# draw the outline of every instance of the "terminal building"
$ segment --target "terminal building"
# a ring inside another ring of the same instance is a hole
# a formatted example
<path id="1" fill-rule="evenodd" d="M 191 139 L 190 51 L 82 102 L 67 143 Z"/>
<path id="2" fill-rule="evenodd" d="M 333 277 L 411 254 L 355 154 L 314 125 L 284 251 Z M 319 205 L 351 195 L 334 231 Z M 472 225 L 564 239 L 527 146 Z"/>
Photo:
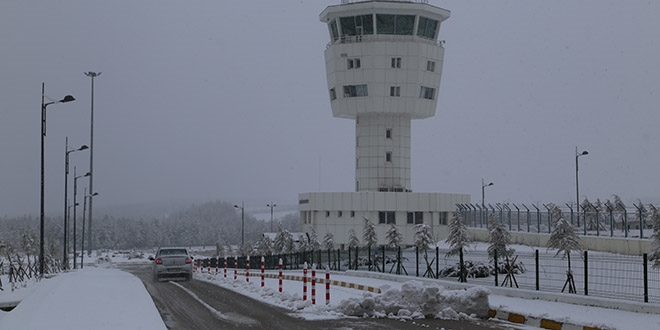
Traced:
<path id="1" fill-rule="evenodd" d="M 438 40 L 441 23 L 450 17 L 450 11 L 429 4 L 425 0 L 409 1 L 356 1 L 342 0 L 341 4 L 327 7 L 320 15 L 321 22 L 328 25 L 329 41 L 325 51 L 325 58 L 328 94 L 333 116 L 355 121 L 355 192 L 311 192 L 299 194 L 299 207 L 302 231 L 309 233 L 314 230 L 320 238 L 330 231 L 339 247 L 346 246 L 352 228 L 361 241 L 365 217 L 376 225 L 378 244 L 386 244 L 386 233 L 392 225 L 396 225 L 407 246 L 413 244 L 417 224 L 427 224 L 432 228 L 436 240 L 443 240 L 448 234 L 447 224 L 458 203 L 470 203 L 470 194 L 413 192 L 411 185 L 411 120 L 435 116 L 440 85 L 444 53 L 443 41 Z"/>

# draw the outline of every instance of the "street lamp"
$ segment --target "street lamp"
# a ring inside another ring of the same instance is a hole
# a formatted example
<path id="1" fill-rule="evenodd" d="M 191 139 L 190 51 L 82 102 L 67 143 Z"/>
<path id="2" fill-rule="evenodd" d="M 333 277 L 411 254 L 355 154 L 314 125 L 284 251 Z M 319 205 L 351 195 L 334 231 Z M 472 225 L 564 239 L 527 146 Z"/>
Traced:
<path id="1" fill-rule="evenodd" d="M 233 206 L 236 208 L 242 209 L 241 210 L 241 217 L 242 221 L 241 230 L 241 248 L 243 247 L 244 243 L 244 202 L 242 202 L 241 206 L 235 205 Z"/>
<path id="2" fill-rule="evenodd" d="M 46 110 L 48 105 L 59 103 L 66 103 L 76 100 L 72 95 L 66 95 L 62 100 L 45 103 L 45 83 L 42 82 L 42 91 L 41 114 L 41 167 L 40 190 L 40 239 L 39 272 L 42 277 L 44 273 L 44 231 L 45 209 L 44 190 L 45 186 L 44 182 L 45 177 L 44 172 L 44 144 L 46 133 Z"/>
<path id="3" fill-rule="evenodd" d="M 583 151 L 580 153 L 578 153 L 577 145 L 575 148 L 575 162 L 576 182 L 576 205 L 578 217 L 577 224 L 578 228 L 579 226 L 579 214 L 580 209 L 579 196 L 579 190 L 578 169 L 578 158 L 581 156 L 588 155 L 588 151 Z"/>
<path id="4" fill-rule="evenodd" d="M 82 224 L 81 253 L 81 269 L 83 269 L 84 264 L 84 260 L 85 238 L 85 214 L 86 212 L 87 198 L 91 198 L 98 195 L 96 192 L 92 194 L 88 195 L 85 187 L 84 192 L 83 214 Z"/>
<path id="5" fill-rule="evenodd" d="M 482 177 L 482 206 L 485 206 L 485 187 L 492 186 L 495 184 L 492 182 L 491 182 L 487 184 L 484 183 L 484 179 Z"/>
<path id="6" fill-rule="evenodd" d="M 63 269 L 68 269 L 68 185 L 69 163 L 69 154 L 74 152 L 81 151 L 88 149 L 88 145 L 83 145 L 79 148 L 70 150 L 68 148 L 68 137 L 66 137 L 65 142 L 65 171 L 64 194 L 64 232 L 63 243 L 64 247 L 63 262 Z"/>
<path id="7" fill-rule="evenodd" d="M 92 71 L 83 73 L 87 76 L 91 78 L 91 105 L 90 128 L 90 162 L 89 169 L 90 173 L 93 173 L 93 157 L 94 117 L 94 79 L 102 74 L 99 72 L 90 72 Z M 92 248 L 92 206 L 93 198 L 90 196 L 89 205 L 89 210 L 88 245 L 88 255 L 91 256 Z M 93 176 L 90 176 L 89 181 L 89 190 L 90 192 L 94 191 L 93 186 Z"/>
<path id="8" fill-rule="evenodd" d="M 74 259 L 73 266 L 75 270 L 77 266 L 77 261 L 76 254 L 77 250 L 76 245 L 77 241 L 76 232 L 77 234 L 76 225 L 77 220 L 76 211 L 76 206 L 80 204 L 77 201 L 77 181 L 79 178 L 92 176 L 90 171 L 85 174 L 80 176 L 76 176 L 76 168 L 74 165 L 74 199 L 73 222 L 73 255 Z"/>
<path id="9" fill-rule="evenodd" d="M 271 202 L 270 204 L 267 204 L 267 207 L 270 207 L 271 215 L 271 226 L 270 231 L 272 234 L 273 230 L 273 208 L 277 206 L 277 205 Z"/>

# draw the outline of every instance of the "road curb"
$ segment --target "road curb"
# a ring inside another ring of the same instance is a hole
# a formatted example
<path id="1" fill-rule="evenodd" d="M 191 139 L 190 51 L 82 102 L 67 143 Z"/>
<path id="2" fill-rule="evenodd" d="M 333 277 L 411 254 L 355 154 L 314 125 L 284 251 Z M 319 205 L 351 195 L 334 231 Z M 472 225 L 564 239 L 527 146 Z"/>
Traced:
<path id="1" fill-rule="evenodd" d="M 491 310 L 488 311 L 488 317 L 507 321 L 512 323 L 528 325 L 530 326 L 553 330 L 610 330 L 607 328 L 601 328 L 582 325 L 578 325 L 544 318 L 533 317 L 511 312 Z"/>

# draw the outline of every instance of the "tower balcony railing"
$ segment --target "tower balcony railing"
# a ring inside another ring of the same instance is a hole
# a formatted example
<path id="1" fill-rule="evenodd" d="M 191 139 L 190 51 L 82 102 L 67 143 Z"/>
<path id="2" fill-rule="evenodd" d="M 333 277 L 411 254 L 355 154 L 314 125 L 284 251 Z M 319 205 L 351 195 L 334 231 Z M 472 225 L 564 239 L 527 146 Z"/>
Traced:
<path id="1" fill-rule="evenodd" d="M 366 2 L 375 1 L 373 0 L 341 0 L 340 4 L 348 4 L 353 3 Z M 428 4 L 428 0 L 398 0 L 404 2 L 423 3 Z M 377 1 L 379 0 L 374 0 Z"/>
<path id="2" fill-rule="evenodd" d="M 421 37 L 414 35 L 395 35 L 373 34 L 367 35 L 342 35 L 336 40 L 332 41 L 326 45 L 326 49 L 336 44 L 354 43 L 371 42 L 407 42 L 412 41 L 419 42 L 423 42 L 436 45 L 442 48 L 446 40 L 438 40 Z"/>

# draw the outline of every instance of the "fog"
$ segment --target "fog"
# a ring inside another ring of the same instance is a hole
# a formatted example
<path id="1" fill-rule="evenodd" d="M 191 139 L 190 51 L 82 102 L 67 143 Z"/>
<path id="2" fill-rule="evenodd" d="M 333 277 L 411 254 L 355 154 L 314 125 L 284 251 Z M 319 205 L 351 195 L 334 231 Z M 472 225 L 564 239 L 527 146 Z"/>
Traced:
<path id="1" fill-rule="evenodd" d="M 354 121 L 332 117 L 325 78 L 324 51 L 329 39 L 327 28 L 317 18 L 322 10 L 340 1 L 294 0 L 272 1 L 60 1 L 33 0 L 0 2 L 0 217 L 39 213 L 41 82 L 45 83 L 46 102 L 55 101 L 70 93 L 76 102 L 48 105 L 45 156 L 46 214 L 63 214 L 65 137 L 71 149 L 90 143 L 91 80 L 84 71 L 103 72 L 95 81 L 94 133 L 94 208 L 165 202 L 199 202 L 222 200 L 254 206 L 297 204 L 297 193 L 319 191 L 354 191 Z M 486 202 L 569 203 L 575 200 L 575 147 L 590 154 L 579 158 L 580 198 L 606 199 L 617 193 L 625 201 L 659 202 L 657 184 L 660 90 L 660 3 L 653 1 L 430 1 L 434 5 L 451 10 L 451 17 L 442 24 L 440 34 L 446 49 L 436 117 L 412 122 L 412 190 L 419 192 L 450 192 L 471 194 L 474 201 L 481 199 L 481 178 L 495 185 L 486 188 Z M 74 165 L 79 175 L 89 171 L 89 151 L 71 153 L 71 180 Z M 78 179 L 79 204 L 88 180 Z"/>

